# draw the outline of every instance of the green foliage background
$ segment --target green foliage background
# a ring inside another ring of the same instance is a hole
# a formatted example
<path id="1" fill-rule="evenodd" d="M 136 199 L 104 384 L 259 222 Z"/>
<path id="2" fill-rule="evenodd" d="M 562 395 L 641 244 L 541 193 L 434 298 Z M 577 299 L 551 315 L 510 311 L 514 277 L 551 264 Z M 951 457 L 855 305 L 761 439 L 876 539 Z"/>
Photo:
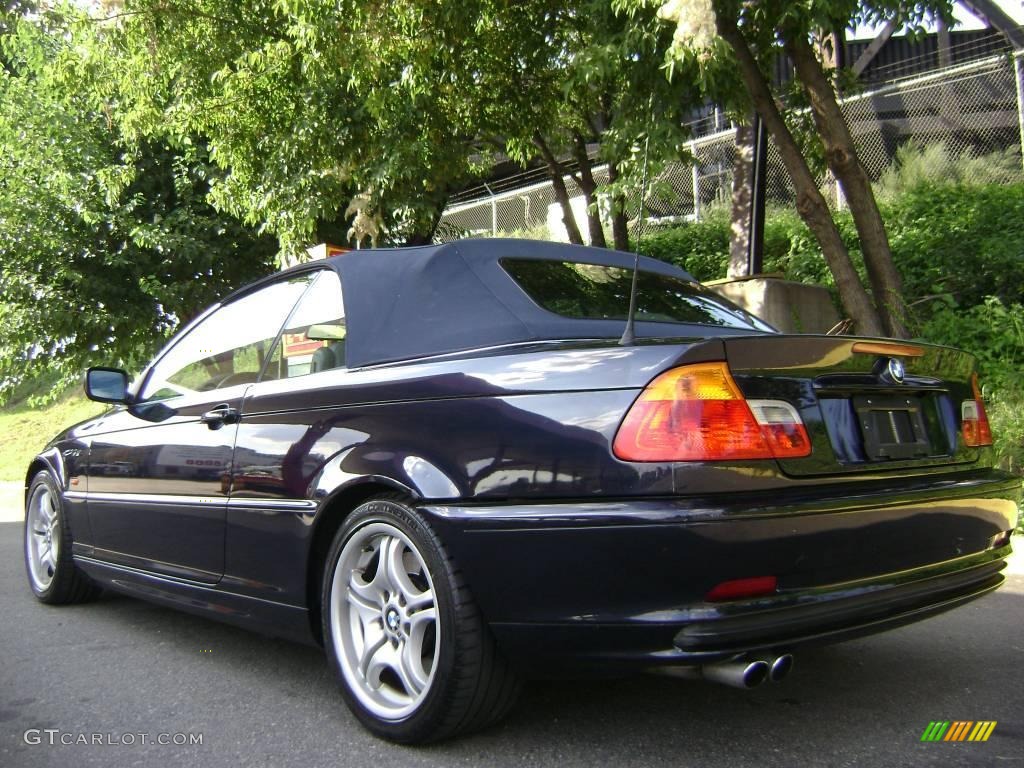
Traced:
<path id="1" fill-rule="evenodd" d="M 64 72 L 54 64 L 69 51 L 69 41 L 44 13 L 31 23 L 21 16 L 8 16 L 0 38 L 0 351 L 0 405 L 24 382 L 43 377 L 53 385 L 33 395 L 34 402 L 51 400 L 88 365 L 118 364 L 135 369 L 183 322 L 232 288 L 272 269 L 278 242 L 214 208 L 207 199 L 213 181 L 221 175 L 204 143 L 183 136 L 172 142 L 158 139 L 128 142 L 107 112 L 80 90 L 63 83 Z"/>

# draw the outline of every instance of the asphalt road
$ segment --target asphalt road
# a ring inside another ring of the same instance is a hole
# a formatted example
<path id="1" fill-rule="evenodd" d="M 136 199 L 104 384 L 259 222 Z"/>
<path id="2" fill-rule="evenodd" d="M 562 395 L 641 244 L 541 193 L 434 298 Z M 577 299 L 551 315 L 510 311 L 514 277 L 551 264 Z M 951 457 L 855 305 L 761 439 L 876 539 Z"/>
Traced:
<path id="1" fill-rule="evenodd" d="M 109 595 L 90 605 L 57 608 L 37 604 L 24 581 L 18 523 L 0 523 L 0 766 L 193 766 L 199 767 L 314 766 L 560 766 L 783 766 L 1024 766 L 1024 576 L 1018 559 L 1009 584 L 996 594 L 946 615 L 883 635 L 798 654 L 795 671 L 785 682 L 745 692 L 704 683 L 645 677 L 609 682 L 531 683 L 508 720 L 488 732 L 428 748 L 402 748 L 382 742 L 364 732 L 343 705 L 319 651 L 260 636 L 123 597 Z M 987 743 L 921 743 L 920 736 L 931 720 L 994 720 L 999 722 Z M 162 734 L 201 734 L 202 745 L 163 746 L 151 743 Z M 59 744 L 80 735 L 135 744 Z"/>

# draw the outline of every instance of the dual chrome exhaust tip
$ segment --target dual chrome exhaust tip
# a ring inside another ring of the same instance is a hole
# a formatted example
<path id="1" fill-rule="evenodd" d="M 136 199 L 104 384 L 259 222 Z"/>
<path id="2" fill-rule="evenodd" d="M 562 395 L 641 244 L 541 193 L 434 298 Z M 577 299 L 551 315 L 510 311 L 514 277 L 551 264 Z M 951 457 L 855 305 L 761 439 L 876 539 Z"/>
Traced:
<path id="1" fill-rule="evenodd" d="M 658 673 L 684 679 L 702 679 L 742 689 L 752 689 L 768 681 L 776 683 L 784 679 L 792 669 L 794 663 L 793 656 L 789 653 L 761 658 L 737 659 L 691 667 L 663 667 L 656 669 Z"/>
<path id="2" fill-rule="evenodd" d="M 786 653 L 776 657 L 769 662 L 769 671 L 768 678 L 771 682 L 776 683 L 782 681 L 792 670 L 794 663 L 794 657 L 790 654 Z"/>

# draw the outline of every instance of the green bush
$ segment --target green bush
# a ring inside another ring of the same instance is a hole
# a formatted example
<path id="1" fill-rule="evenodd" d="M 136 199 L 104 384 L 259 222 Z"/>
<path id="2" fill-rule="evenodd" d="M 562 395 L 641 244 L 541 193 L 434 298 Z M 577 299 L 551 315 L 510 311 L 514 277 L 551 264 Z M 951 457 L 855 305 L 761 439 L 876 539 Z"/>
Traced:
<path id="1" fill-rule="evenodd" d="M 794 209 L 771 209 L 767 212 L 764 232 L 763 271 L 767 273 L 781 273 L 789 280 L 823 285 L 833 288 L 834 282 L 816 239 Z"/>
<path id="2" fill-rule="evenodd" d="M 990 390 L 986 395 L 986 408 L 993 433 L 996 453 L 1001 467 L 1019 475 L 1024 475 L 1024 414 L 1024 388 L 1019 387 L 1003 390 Z M 1024 527 L 1024 517 L 1020 523 Z"/>
<path id="3" fill-rule="evenodd" d="M 893 162 L 875 185 L 875 195 L 880 200 L 890 200 L 922 186 L 941 184 L 956 184 L 976 186 L 1011 184 L 1024 182 L 1024 171 L 1021 166 L 1020 147 L 1014 145 L 983 155 L 975 155 L 970 149 L 956 154 L 943 142 L 922 145 L 914 141 L 908 141 L 897 150 Z"/>
<path id="4" fill-rule="evenodd" d="M 1005 387 L 1024 384 L 1020 379 L 1024 364 L 1024 306 L 1020 303 L 1005 303 L 996 296 L 986 297 L 982 303 L 971 306 L 960 305 L 947 295 L 929 302 L 928 317 L 921 322 L 921 336 L 933 342 L 970 349 L 978 360 L 979 370 L 993 386 Z"/>
<path id="5" fill-rule="evenodd" d="M 690 273 L 698 280 L 704 282 L 724 277 L 727 270 L 729 250 L 729 229 L 728 212 L 716 208 L 707 218 L 697 222 L 690 222 L 666 226 L 644 233 L 636 246 L 641 253 L 676 265 Z"/>
<path id="6" fill-rule="evenodd" d="M 724 278 L 727 272 L 729 256 L 730 226 L 727 208 L 714 208 L 705 219 L 695 222 L 687 222 L 665 226 L 643 235 L 639 248 L 641 253 L 675 264 L 689 272 L 702 282 Z M 832 279 L 815 239 L 795 211 L 785 208 L 772 208 L 766 214 L 763 263 L 763 272 L 784 274 L 790 280 L 828 285 L 832 285 Z M 849 237 L 851 245 L 856 242 L 855 233 Z"/>
<path id="7" fill-rule="evenodd" d="M 1020 301 L 1024 293 L 1024 184 L 978 186 L 965 184 L 923 183 L 885 204 L 883 210 L 895 261 L 903 276 L 905 297 L 911 302 L 930 295 L 948 293 L 963 307 L 981 304 L 986 296 L 996 296 L 1007 302 Z"/>
<path id="8" fill-rule="evenodd" d="M 1024 183 L 979 185 L 960 182 L 937 182 L 927 179 L 881 203 L 895 262 L 903 277 L 905 299 L 911 304 L 937 295 L 950 294 L 961 307 L 982 304 L 986 296 L 994 296 L 1011 304 L 1024 298 Z M 725 278 L 728 261 L 729 233 L 728 211 L 716 208 L 707 220 L 666 226 L 644 236 L 641 246 L 642 253 L 679 265 L 702 281 Z M 766 216 L 763 272 L 783 274 L 787 279 L 833 286 L 833 281 L 816 240 L 793 209 L 770 209 Z M 864 275 L 856 231 L 848 211 L 836 213 L 836 222 L 858 270 Z"/>
<path id="9" fill-rule="evenodd" d="M 975 354 L 994 436 L 997 455 L 1003 466 L 1019 473 L 1024 471 L 1024 381 L 1020 380 L 1024 366 L 1024 303 L 1005 303 L 998 297 L 986 297 L 982 303 L 971 306 L 961 306 L 947 295 L 928 303 L 928 315 L 921 325 L 920 337 L 932 342 L 962 348 Z"/>

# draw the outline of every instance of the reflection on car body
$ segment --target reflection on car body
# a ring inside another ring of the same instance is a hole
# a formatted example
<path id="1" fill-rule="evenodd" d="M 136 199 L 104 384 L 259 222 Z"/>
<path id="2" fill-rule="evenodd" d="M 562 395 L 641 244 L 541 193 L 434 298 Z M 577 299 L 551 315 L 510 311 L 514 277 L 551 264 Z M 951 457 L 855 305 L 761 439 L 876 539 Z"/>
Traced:
<path id="1" fill-rule="evenodd" d="M 881 631 L 961 605 L 998 587 L 1016 517 L 1019 481 L 993 467 L 990 430 L 970 355 L 926 344 L 832 336 L 784 335 L 705 289 L 676 267 L 641 257 L 634 344 L 620 345 L 632 281 L 633 255 L 530 241 L 486 240 L 415 249 L 357 251 L 271 276 L 233 294 L 178 333 L 131 387 L 116 369 L 91 370 L 86 387 L 112 409 L 59 435 L 27 471 L 26 560 L 32 589 L 46 603 L 85 600 L 104 586 L 272 634 L 324 645 L 347 704 L 366 727 L 394 741 L 421 742 L 485 727 L 509 710 L 523 677 L 656 670 L 747 687 L 784 676 L 798 647 Z"/>

